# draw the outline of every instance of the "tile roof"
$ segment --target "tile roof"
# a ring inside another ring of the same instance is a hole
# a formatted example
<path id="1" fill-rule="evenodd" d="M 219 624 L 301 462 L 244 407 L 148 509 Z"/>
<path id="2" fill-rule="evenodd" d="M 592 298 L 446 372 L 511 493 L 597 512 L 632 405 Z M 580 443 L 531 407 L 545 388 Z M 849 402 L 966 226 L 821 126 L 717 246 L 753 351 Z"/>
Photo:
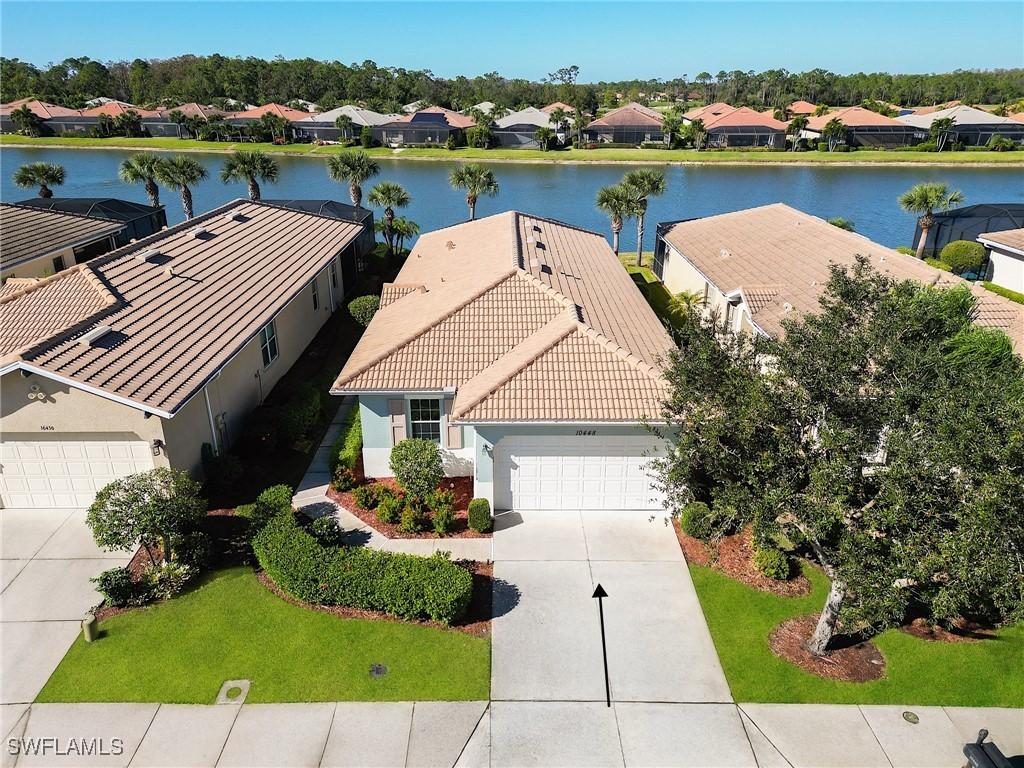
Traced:
<path id="1" fill-rule="evenodd" d="M 510 212 L 421 235 L 394 284 L 384 287 L 381 307 L 333 386 L 333 393 L 357 391 L 456 390 L 454 416 L 460 420 L 512 421 L 535 420 L 599 421 L 633 421 L 656 416 L 664 384 L 658 368 L 659 359 L 672 347 L 671 339 L 601 235 L 528 214 Z"/>
<path id="2" fill-rule="evenodd" d="M 201 216 L 0 299 L 4 314 L 19 319 L 11 344 L 36 334 L 37 318 L 60 310 L 65 324 L 56 321 L 45 327 L 45 338 L 2 363 L 25 366 L 165 416 L 173 415 L 340 251 L 361 234 L 362 226 L 337 219 L 246 200 L 237 200 Z M 96 288 L 82 279 L 91 274 L 115 300 L 96 314 Z M 90 344 L 78 343 L 82 333 L 101 326 L 111 330 Z M 91 329 L 75 324 L 82 317 L 91 317 Z"/>
<path id="3" fill-rule="evenodd" d="M 837 118 L 849 128 L 885 126 L 906 127 L 906 124 L 897 120 L 858 106 L 852 106 L 838 109 L 827 114 L 809 118 L 807 129 L 814 131 L 821 131 L 828 122 Z"/>
<path id="4" fill-rule="evenodd" d="M 690 120 L 700 119 L 706 122 L 713 117 L 735 109 L 732 105 L 724 102 L 716 102 L 711 104 L 689 110 L 683 113 L 683 118 Z"/>
<path id="5" fill-rule="evenodd" d="M 801 115 L 810 116 L 817 109 L 817 105 L 804 100 L 797 100 L 788 105 L 787 110 L 791 115 Z"/>
<path id="6" fill-rule="evenodd" d="M 959 100 L 953 100 L 943 104 L 921 107 L 913 110 L 913 114 L 922 115 L 930 114 L 942 110 L 961 105 L 963 103 Z"/>
<path id="7" fill-rule="evenodd" d="M 959 105 L 923 114 L 915 113 L 902 116 L 898 118 L 901 123 L 922 128 L 929 128 L 936 119 L 954 119 L 956 126 L 977 125 L 1005 125 L 1017 128 L 1016 121 L 1008 117 L 1001 117 L 977 108 L 964 105 Z"/>
<path id="8" fill-rule="evenodd" d="M 178 111 L 188 117 L 200 117 L 206 119 L 216 116 L 224 116 L 228 115 L 225 111 L 212 106 L 199 104 L 195 102 L 190 102 L 171 107 L 165 108 L 160 111 L 162 117 L 168 118 L 171 112 Z"/>
<path id="9" fill-rule="evenodd" d="M 325 123 L 333 126 L 341 115 L 348 116 L 355 125 L 365 125 L 374 126 L 391 122 L 401 116 L 392 114 L 383 114 L 353 105 L 349 104 L 314 115 L 309 115 L 295 122 L 301 123 Z"/>
<path id="10" fill-rule="evenodd" d="M 451 127 L 464 129 L 475 126 L 476 122 L 472 118 L 452 110 L 437 106 L 431 106 L 397 118 L 392 122 L 399 123 L 408 123 L 412 122 L 420 115 L 425 115 L 436 114 L 442 116 L 443 120 Z"/>
<path id="11" fill-rule="evenodd" d="M 783 131 L 787 129 L 787 123 L 777 120 L 770 114 L 758 112 L 747 107 L 741 107 L 722 112 L 716 116 L 711 116 L 704 120 L 705 128 L 709 130 L 730 127 L 737 127 L 758 126 Z"/>
<path id="12" fill-rule="evenodd" d="M 663 114 L 643 106 L 634 101 L 624 106 L 610 111 L 589 123 L 586 128 L 626 125 L 651 126 L 662 126 Z"/>
<path id="13" fill-rule="evenodd" d="M 270 103 L 242 111 L 228 114 L 228 119 L 232 120 L 241 119 L 259 119 L 265 114 L 269 113 L 277 115 L 289 121 L 295 121 L 308 118 L 311 113 L 295 109 L 276 103 Z"/>
<path id="14" fill-rule="evenodd" d="M 983 233 L 977 237 L 980 242 L 1002 246 L 1020 252 L 1024 252 L 1024 228 L 1014 229 Z"/>
<path id="15" fill-rule="evenodd" d="M 35 99 L 27 98 L 0 105 L 0 116 L 8 116 L 14 111 L 26 105 L 32 112 L 42 119 L 48 119 L 56 117 L 76 117 L 82 114 L 79 110 L 71 109 Z"/>
<path id="16" fill-rule="evenodd" d="M 5 203 L 0 205 L 0 270 L 5 272 L 22 264 L 63 250 L 69 247 L 85 245 L 120 232 L 126 226 L 121 222 L 114 222 L 109 219 Z"/>
<path id="17" fill-rule="evenodd" d="M 928 266 L 925 262 L 880 245 L 856 233 L 849 232 L 784 204 L 775 204 L 667 225 L 662 231 L 665 240 L 725 294 L 741 291 L 754 323 L 769 336 L 783 336 L 782 320 L 794 312 L 814 312 L 830 275 L 830 265 L 852 266 L 858 254 L 867 257 L 874 268 L 898 280 L 911 279 L 925 284 L 946 287 L 970 284 L 961 278 Z M 1024 308 L 977 285 L 973 290 L 979 301 L 978 323 L 1006 330 L 1018 351 L 1024 350 Z"/>
<path id="18" fill-rule="evenodd" d="M 81 116 L 86 117 L 97 117 L 104 115 L 113 118 L 129 112 L 134 112 L 141 118 L 154 118 L 162 116 L 161 111 L 157 110 L 146 110 L 124 102 L 114 101 L 110 101 L 103 104 L 81 111 Z"/>
<path id="19" fill-rule="evenodd" d="M 533 107 L 528 107 L 524 109 L 511 113 L 506 116 L 495 121 L 495 126 L 500 129 L 522 124 L 534 125 L 540 127 L 554 127 L 550 119 L 550 115 L 546 112 Z"/>
<path id="20" fill-rule="evenodd" d="M 549 113 L 560 107 L 565 112 L 570 114 L 576 112 L 575 108 L 563 102 L 556 101 L 541 108 L 541 111 Z"/>

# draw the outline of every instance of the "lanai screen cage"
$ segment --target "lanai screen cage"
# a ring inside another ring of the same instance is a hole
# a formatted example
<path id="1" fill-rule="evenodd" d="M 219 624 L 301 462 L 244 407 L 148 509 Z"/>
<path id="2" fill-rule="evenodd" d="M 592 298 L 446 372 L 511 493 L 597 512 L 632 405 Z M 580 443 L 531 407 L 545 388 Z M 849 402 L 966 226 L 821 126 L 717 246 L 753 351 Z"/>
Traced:
<path id="1" fill-rule="evenodd" d="M 528 125 L 519 125 L 501 129 L 492 129 L 492 135 L 498 146 L 513 148 L 539 148 L 539 143 L 536 137 L 538 126 Z"/>
<path id="2" fill-rule="evenodd" d="M 947 243 L 958 240 L 974 241 L 980 234 L 1024 227 L 1024 204 L 1018 203 L 1006 204 L 977 204 L 935 214 L 935 222 L 929 231 L 925 247 L 925 255 L 937 255 Z M 916 225 L 913 242 L 915 246 L 920 236 L 920 226 Z"/>
<path id="3" fill-rule="evenodd" d="M 858 126 L 854 128 L 849 128 L 847 134 L 847 144 L 851 146 L 871 148 L 888 148 L 911 145 L 919 143 L 920 137 L 918 130 L 910 126 L 903 127 L 895 126 Z"/>
<path id="4" fill-rule="evenodd" d="M 658 142 L 664 142 L 664 132 L 660 126 L 627 125 L 603 126 L 585 129 L 584 133 L 585 141 L 592 143 L 608 143 L 638 145 L 643 143 Z"/>
<path id="5" fill-rule="evenodd" d="M 764 126 L 753 126 L 727 126 L 708 130 L 706 144 L 710 148 L 745 147 L 764 147 L 786 149 L 786 136 L 784 131 Z"/>

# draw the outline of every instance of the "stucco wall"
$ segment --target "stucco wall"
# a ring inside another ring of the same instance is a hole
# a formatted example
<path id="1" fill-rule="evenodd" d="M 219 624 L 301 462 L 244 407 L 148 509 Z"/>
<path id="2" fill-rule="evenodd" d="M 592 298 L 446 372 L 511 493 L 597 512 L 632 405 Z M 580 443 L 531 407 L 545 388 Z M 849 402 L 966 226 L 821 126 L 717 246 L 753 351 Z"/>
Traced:
<path id="1" fill-rule="evenodd" d="M 728 301 L 723 293 L 673 247 L 667 243 L 663 268 L 663 281 L 667 290 L 674 295 L 686 291 L 704 296 L 706 290 L 707 300 L 704 309 L 706 313 L 717 313 L 720 323 L 726 318 L 726 306 Z M 744 302 L 732 307 L 730 314 L 730 326 L 732 330 L 754 334 L 755 330 Z"/>
<path id="2" fill-rule="evenodd" d="M 994 249 L 990 249 L 989 275 L 989 281 L 1011 290 L 1024 293 L 1024 257 L 1019 255 Z"/>
<path id="3" fill-rule="evenodd" d="M 17 277 L 23 278 L 34 277 L 43 277 L 55 274 L 59 270 L 55 270 L 53 260 L 58 256 L 62 257 L 65 269 L 71 267 L 76 263 L 73 248 L 65 248 L 40 258 L 20 264 L 12 269 L 0 271 L 0 278 Z"/>

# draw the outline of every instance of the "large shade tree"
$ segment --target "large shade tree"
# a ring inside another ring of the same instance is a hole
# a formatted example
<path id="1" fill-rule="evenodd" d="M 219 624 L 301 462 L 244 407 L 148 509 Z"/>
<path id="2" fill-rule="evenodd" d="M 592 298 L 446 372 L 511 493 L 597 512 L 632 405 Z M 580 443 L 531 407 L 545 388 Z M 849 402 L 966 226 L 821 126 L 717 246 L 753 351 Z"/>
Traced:
<path id="1" fill-rule="evenodd" d="M 637 266 L 642 266 L 642 257 L 645 221 L 649 198 L 662 195 L 667 189 L 667 182 L 663 171 L 647 168 L 643 168 L 627 172 L 620 183 L 629 193 L 632 199 L 631 210 L 631 215 L 635 217 L 637 222 Z"/>
<path id="2" fill-rule="evenodd" d="M 485 195 L 493 197 L 499 193 L 499 185 L 492 171 L 483 165 L 475 163 L 460 164 L 448 175 L 452 188 L 465 190 L 465 199 L 468 207 L 470 220 L 475 220 L 476 205 L 480 196 Z"/>
<path id="3" fill-rule="evenodd" d="M 142 184 L 151 205 L 155 207 L 160 205 L 159 196 L 159 187 L 157 181 L 157 169 L 161 161 L 154 153 L 142 152 L 131 155 L 122 162 L 119 168 L 119 177 L 125 184 Z"/>
<path id="4" fill-rule="evenodd" d="M 247 185 L 249 198 L 254 201 L 260 200 L 261 196 L 259 181 L 274 183 L 279 179 L 279 166 L 273 158 L 264 152 L 239 150 L 229 155 L 221 169 L 220 177 L 224 183 L 241 182 Z"/>
<path id="5" fill-rule="evenodd" d="M 664 409 L 673 443 L 668 457 L 657 462 L 658 473 L 673 505 L 699 499 L 711 506 L 714 529 L 725 532 L 752 521 L 757 542 L 766 544 L 784 535 L 821 566 L 832 584 L 814 633 L 806 642 L 812 654 L 827 654 L 836 629 L 884 629 L 917 617 L 948 626 L 965 617 L 996 623 L 1024 619 L 1024 518 L 1019 511 L 1024 488 L 1024 366 L 1003 332 L 975 327 L 976 300 L 967 288 L 940 289 L 883 277 L 861 259 L 850 271 L 835 268 L 815 314 L 786 321 L 783 340 L 754 342 L 725 332 L 694 313 L 678 332 L 679 350 L 672 353 L 666 370 L 671 390 Z"/>
<path id="6" fill-rule="evenodd" d="M 368 198 L 369 204 L 384 208 L 383 231 L 387 248 L 387 254 L 389 258 L 393 257 L 395 252 L 395 238 L 396 234 L 394 226 L 396 208 L 405 208 L 411 203 L 411 197 L 406 189 L 396 182 L 383 181 L 371 188 Z"/>
<path id="7" fill-rule="evenodd" d="M 368 180 L 378 174 L 380 170 L 378 163 L 362 150 L 352 150 L 331 156 L 328 161 L 328 172 L 331 179 L 335 181 L 348 184 L 350 197 L 354 206 L 360 209 L 362 201 L 362 185 Z"/>
<path id="8" fill-rule="evenodd" d="M 38 196 L 42 198 L 53 198 L 53 192 L 50 187 L 64 185 L 66 175 L 64 167 L 58 164 L 43 162 L 36 162 L 23 165 L 14 172 L 13 180 L 16 186 L 27 189 L 38 186 Z"/>
<path id="9" fill-rule="evenodd" d="M 919 183 L 898 197 L 898 202 L 902 210 L 919 215 L 918 222 L 921 232 L 916 248 L 916 258 L 923 258 L 929 230 L 935 223 L 934 212 L 948 210 L 965 199 L 962 192 L 958 190 L 950 190 L 944 183 Z"/>
<path id="10" fill-rule="evenodd" d="M 194 159 L 185 155 L 176 155 L 171 157 L 162 159 L 156 168 L 156 178 L 160 184 L 171 189 L 177 190 L 180 194 L 184 215 L 187 220 L 193 218 L 193 201 L 191 187 L 198 183 L 207 177 L 207 172 L 204 166 Z"/>

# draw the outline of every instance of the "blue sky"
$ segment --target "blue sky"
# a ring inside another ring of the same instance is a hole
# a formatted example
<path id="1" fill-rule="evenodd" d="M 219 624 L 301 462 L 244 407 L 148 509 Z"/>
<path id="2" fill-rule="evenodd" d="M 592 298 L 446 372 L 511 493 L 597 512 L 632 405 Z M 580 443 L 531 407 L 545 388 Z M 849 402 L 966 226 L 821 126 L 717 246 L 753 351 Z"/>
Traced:
<path id="1" fill-rule="evenodd" d="M 841 73 L 861 71 L 922 72 L 1024 66 L 1024 2 L 755 2 L 655 3 L 599 2 L 575 3 L 479 2 L 368 3 L 290 2 L 264 3 L 222 2 L 52 2 L 5 0 L 0 4 L 2 54 L 42 65 L 76 54 L 100 60 L 167 57 L 183 53 L 301 57 L 358 62 L 369 58 L 383 65 L 430 69 L 440 76 L 498 71 L 505 75 L 537 79 L 561 65 L 579 64 L 582 81 L 694 75 L 701 71 L 783 68 L 796 72 L 820 66 Z"/>

